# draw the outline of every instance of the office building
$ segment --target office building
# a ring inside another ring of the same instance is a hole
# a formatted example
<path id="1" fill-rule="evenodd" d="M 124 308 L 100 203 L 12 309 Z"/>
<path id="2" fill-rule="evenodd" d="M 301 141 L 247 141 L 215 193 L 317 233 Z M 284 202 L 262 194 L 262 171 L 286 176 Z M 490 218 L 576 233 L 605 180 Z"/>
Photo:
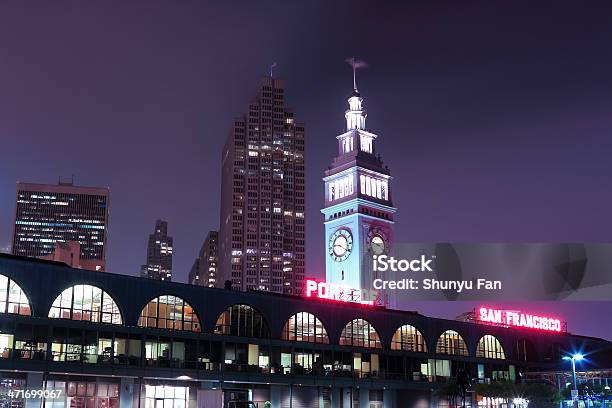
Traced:
<path id="1" fill-rule="evenodd" d="M 76 186 L 71 183 L 60 183 L 56 185 L 38 184 L 17 182 L 17 190 L 15 220 L 12 242 L 12 254 L 31 257 L 47 257 L 55 251 L 56 243 L 74 241 L 79 243 L 81 263 L 84 268 L 99 270 L 105 270 L 109 199 L 109 190 L 104 188 Z"/>
<path id="2" fill-rule="evenodd" d="M 304 125 L 295 121 L 292 113 L 286 108 L 284 85 L 281 79 L 267 77 L 262 79 L 256 96 L 243 117 L 235 120 L 222 154 L 222 177 L 219 252 L 220 275 L 216 285 L 222 287 L 226 280 L 230 280 L 234 288 L 240 290 L 256 289 L 289 294 L 299 294 L 302 290 L 304 275 L 305 215 L 304 180 Z"/>
<path id="3" fill-rule="evenodd" d="M 188 276 L 188 281 L 190 284 L 202 286 L 215 287 L 218 269 L 218 231 L 209 231 L 202 245 L 197 258 L 196 258 Z"/>
<path id="4" fill-rule="evenodd" d="M 141 276 L 152 279 L 172 281 L 172 275 L 173 238 L 168 235 L 168 225 L 166 221 L 161 220 L 157 220 L 155 226 L 154 232 L 149 235 L 147 250 L 146 264 L 141 266 Z"/>

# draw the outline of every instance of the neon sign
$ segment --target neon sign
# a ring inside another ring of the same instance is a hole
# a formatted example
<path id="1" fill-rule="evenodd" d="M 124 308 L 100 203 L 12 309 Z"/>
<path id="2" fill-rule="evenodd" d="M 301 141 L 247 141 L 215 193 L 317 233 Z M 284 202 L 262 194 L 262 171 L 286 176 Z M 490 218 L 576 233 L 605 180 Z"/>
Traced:
<path id="1" fill-rule="evenodd" d="M 519 311 L 515 311 L 496 309 L 485 307 L 480 307 L 478 310 L 477 319 L 480 321 L 505 326 L 527 328 L 556 332 L 562 332 L 562 325 L 560 319 L 539 315 L 523 313 Z"/>
<path id="2" fill-rule="evenodd" d="M 382 300 L 379 292 L 374 290 L 362 289 L 354 289 L 344 285 L 318 281 L 311 279 L 305 279 L 305 296 L 308 297 L 344 302 L 348 302 L 372 305 L 382 305 Z"/>

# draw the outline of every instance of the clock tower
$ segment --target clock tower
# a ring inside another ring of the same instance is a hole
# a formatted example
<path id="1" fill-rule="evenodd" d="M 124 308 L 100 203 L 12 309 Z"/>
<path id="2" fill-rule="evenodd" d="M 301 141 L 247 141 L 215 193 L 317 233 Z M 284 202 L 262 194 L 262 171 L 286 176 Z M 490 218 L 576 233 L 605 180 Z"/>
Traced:
<path id="1" fill-rule="evenodd" d="M 325 229 L 326 282 L 340 284 L 356 289 L 372 289 L 372 282 L 378 278 L 386 279 L 380 272 L 373 272 L 372 256 L 389 253 L 393 238 L 392 229 L 396 210 L 392 203 L 390 185 L 391 177 L 388 167 L 384 165 L 381 158 L 376 151 L 377 135 L 366 130 L 366 112 L 363 106 L 363 100 L 354 80 L 352 93 L 348 100 L 349 107 L 345 114 L 346 124 L 346 131 L 336 137 L 338 144 L 338 154 L 326 171 L 323 179 L 325 186 L 325 205 L 323 209 Z M 350 60 L 354 72 L 363 63 Z"/>

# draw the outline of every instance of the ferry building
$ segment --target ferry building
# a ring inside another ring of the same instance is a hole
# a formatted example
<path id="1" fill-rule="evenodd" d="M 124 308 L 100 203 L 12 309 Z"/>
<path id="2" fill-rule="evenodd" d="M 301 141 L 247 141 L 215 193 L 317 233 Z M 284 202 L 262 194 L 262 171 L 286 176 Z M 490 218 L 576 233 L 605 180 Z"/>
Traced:
<path id="1" fill-rule="evenodd" d="M 435 388 L 454 380 L 459 371 L 467 371 L 478 383 L 504 378 L 512 382 L 528 374 L 568 370 L 564 355 L 579 352 L 588 356 L 581 368 L 612 366 L 612 344 L 604 340 L 555 331 L 513 328 L 497 325 L 432 318 L 418 312 L 398 311 L 374 306 L 262 292 L 240 292 L 71 268 L 61 263 L 0 254 L 0 404 L 7 407 L 96 408 L 224 408 L 230 400 L 251 400 L 261 408 L 269 401 L 272 407 L 392 408 L 442 406 L 446 402 L 437 400 Z M 7 391 L 27 388 L 63 389 L 66 399 L 56 400 L 10 398 Z M 482 397 L 470 394 L 468 404 L 482 404 Z"/>

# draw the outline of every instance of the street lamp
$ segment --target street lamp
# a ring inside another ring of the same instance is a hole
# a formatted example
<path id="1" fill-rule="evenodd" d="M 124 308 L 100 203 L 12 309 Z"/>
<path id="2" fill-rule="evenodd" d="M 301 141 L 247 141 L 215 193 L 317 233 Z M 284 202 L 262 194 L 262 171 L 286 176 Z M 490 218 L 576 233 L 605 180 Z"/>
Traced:
<path id="1" fill-rule="evenodd" d="M 580 361 L 583 360 L 584 356 L 578 353 L 571 356 L 565 356 L 564 355 L 563 360 L 571 360 L 572 364 L 572 377 L 573 381 L 572 398 L 574 407 L 577 408 L 578 406 L 578 393 L 576 377 L 576 370 L 575 365 L 576 361 Z"/>

